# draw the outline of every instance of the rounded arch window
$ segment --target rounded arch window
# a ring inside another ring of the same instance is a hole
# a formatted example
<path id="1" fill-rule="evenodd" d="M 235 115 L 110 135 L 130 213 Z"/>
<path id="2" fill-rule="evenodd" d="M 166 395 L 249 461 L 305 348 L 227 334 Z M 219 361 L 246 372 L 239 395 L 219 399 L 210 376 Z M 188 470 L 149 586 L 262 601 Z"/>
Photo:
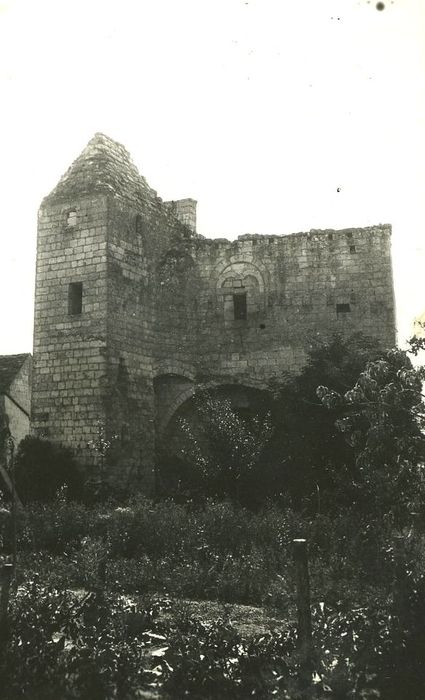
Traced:
<path id="1" fill-rule="evenodd" d="M 226 322 L 233 321 L 247 321 L 249 316 L 251 316 L 259 311 L 261 306 L 260 287 L 259 282 L 256 276 L 248 274 L 243 276 L 228 276 L 222 283 L 221 289 L 223 294 L 224 310 L 224 317 Z"/>

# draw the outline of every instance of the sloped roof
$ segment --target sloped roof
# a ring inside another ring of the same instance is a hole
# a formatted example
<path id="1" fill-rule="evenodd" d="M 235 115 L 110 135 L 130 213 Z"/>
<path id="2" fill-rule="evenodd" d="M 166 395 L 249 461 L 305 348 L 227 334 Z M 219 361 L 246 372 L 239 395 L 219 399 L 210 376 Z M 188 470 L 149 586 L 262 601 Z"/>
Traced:
<path id="1" fill-rule="evenodd" d="M 44 200 L 64 200 L 97 192 L 113 195 L 134 201 L 145 200 L 155 200 L 160 201 L 155 190 L 149 187 L 144 177 L 141 176 L 124 146 L 101 133 L 96 133 L 53 190 Z"/>
<path id="2" fill-rule="evenodd" d="M 30 353 L 23 353 L 25 354 L 9 355 L 0 356 L 0 393 L 4 393 L 7 392 L 11 384 L 15 378 L 25 361 L 30 355 Z"/>

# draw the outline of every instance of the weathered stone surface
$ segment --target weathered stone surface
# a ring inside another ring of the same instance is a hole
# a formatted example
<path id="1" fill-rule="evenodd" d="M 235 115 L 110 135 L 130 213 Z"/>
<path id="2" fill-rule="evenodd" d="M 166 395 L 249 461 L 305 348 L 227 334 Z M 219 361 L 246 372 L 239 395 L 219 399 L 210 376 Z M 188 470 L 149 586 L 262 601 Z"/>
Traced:
<path id="1" fill-rule="evenodd" d="M 244 235 L 235 241 L 207 239 L 195 234 L 195 200 L 165 204 L 138 173 L 124 148 L 98 133 L 41 206 L 39 216 L 35 314 L 32 430 L 73 447 L 83 462 L 92 459 L 86 443 L 95 439 L 100 421 L 114 438 L 111 459 L 123 472 L 132 469 L 145 490 L 152 488 L 155 433 L 158 440 L 174 411 L 192 395 L 197 378 L 217 384 L 240 384 L 261 389 L 284 372 L 300 371 L 313 336 L 361 331 L 390 346 L 395 342 L 394 304 L 390 247 L 391 226 L 383 225 L 359 229 L 313 231 L 285 236 Z M 82 283 L 81 313 L 70 313 L 69 284 Z"/>
<path id="2" fill-rule="evenodd" d="M 0 432 L 7 427 L 13 439 L 16 447 L 19 443 L 30 431 L 30 403 L 32 359 L 30 353 L 16 355 L 0 356 Z M 0 444 L 0 451 L 4 446 Z"/>

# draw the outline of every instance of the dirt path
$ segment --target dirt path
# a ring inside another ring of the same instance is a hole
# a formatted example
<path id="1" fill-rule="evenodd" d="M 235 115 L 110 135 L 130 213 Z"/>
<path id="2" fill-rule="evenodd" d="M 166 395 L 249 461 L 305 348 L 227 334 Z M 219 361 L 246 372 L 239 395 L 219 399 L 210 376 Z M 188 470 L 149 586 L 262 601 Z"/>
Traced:
<path id="1" fill-rule="evenodd" d="M 211 622 L 221 619 L 229 620 L 241 635 L 248 637 L 266 633 L 272 630 L 281 629 L 287 622 L 289 617 L 281 618 L 270 615 L 265 609 L 253 606 L 235 604 L 221 603 L 213 601 L 199 601 L 184 599 L 170 599 L 170 610 L 165 610 L 160 619 L 166 619 L 174 617 L 176 612 L 186 614 L 192 618 L 201 620 L 204 622 Z"/>

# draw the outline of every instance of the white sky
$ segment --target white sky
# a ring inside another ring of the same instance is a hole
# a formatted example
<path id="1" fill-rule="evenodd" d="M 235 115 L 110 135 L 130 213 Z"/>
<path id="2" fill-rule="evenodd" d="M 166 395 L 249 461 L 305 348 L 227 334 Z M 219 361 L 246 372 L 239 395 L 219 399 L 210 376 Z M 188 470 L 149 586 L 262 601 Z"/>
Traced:
<path id="1" fill-rule="evenodd" d="M 381 12 L 370 0 L 77 0 L 0 0 L 0 184 L 2 197 L 0 239 L 0 354 L 31 351 L 37 207 L 97 130 L 125 144 L 142 174 L 164 199 L 192 197 L 198 200 L 198 232 L 208 236 L 233 238 L 242 233 L 287 233 L 315 228 L 341 228 L 392 222 L 394 261 L 400 340 L 410 335 L 413 317 L 425 310 L 425 4 L 424 0 L 388 0 Z"/>

